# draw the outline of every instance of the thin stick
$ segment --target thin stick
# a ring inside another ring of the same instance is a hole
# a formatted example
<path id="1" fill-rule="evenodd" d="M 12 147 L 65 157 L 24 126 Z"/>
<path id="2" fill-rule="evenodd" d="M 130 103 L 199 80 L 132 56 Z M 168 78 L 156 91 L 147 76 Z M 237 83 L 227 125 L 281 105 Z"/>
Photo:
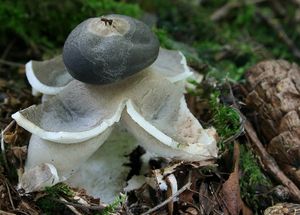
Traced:
<path id="1" fill-rule="evenodd" d="M 18 209 L 12 211 L 14 212 L 18 212 L 18 214 L 30 215 L 32 214 L 30 214 Z M 1 213 L 1 215 L 2 215 L 2 214 Z M 15 215 L 15 214 L 14 213 L 14 215 Z"/>
<path id="2" fill-rule="evenodd" d="M 273 19 L 265 15 L 261 12 L 258 9 L 256 12 L 258 16 L 260 16 L 275 32 L 278 36 L 288 47 L 292 52 L 294 56 L 300 59 L 300 51 L 297 47 L 293 40 L 291 39 L 290 38 L 284 30 L 284 28 L 277 22 Z"/>
<path id="3" fill-rule="evenodd" d="M 16 209 L 13 202 L 11 194 L 10 189 L 7 182 L 5 180 L 5 183 L 7 191 L 11 205 L 14 211 Z"/>
<path id="4" fill-rule="evenodd" d="M 0 60 L 0 64 L 1 64 L 13 67 L 24 67 L 24 64 L 10 61 L 5 60 L 1 59 Z"/>
<path id="5" fill-rule="evenodd" d="M 8 162 L 6 157 L 5 148 L 4 134 L 14 125 L 15 121 L 14 119 L 12 122 L 10 122 L 8 126 L 2 131 L 1 132 L 1 143 L 0 147 L 4 163 L 6 170 L 9 171 Z"/>
<path id="6" fill-rule="evenodd" d="M 13 39 L 8 45 L 4 51 L 1 56 L 1 59 L 5 59 L 7 55 L 13 46 L 16 40 L 17 39 Z"/>
<path id="7" fill-rule="evenodd" d="M 83 214 L 79 212 L 74 206 L 66 204 L 66 208 L 67 206 L 74 214 L 78 215 L 82 215 Z M 68 203 L 67 200 L 66 200 L 62 197 L 58 198 L 65 203 Z"/>
<path id="8" fill-rule="evenodd" d="M 167 204 L 171 201 L 176 197 L 178 196 L 191 186 L 191 184 L 193 183 L 189 182 L 186 184 L 173 195 L 171 196 L 161 203 L 153 208 L 142 214 L 143 215 L 152 214 L 150 213 L 154 212 Z"/>
<path id="9" fill-rule="evenodd" d="M 79 203 L 75 203 L 66 201 L 64 201 L 57 199 L 51 198 L 51 200 L 64 204 L 73 206 L 79 208 L 84 209 L 82 210 L 87 210 L 87 209 L 99 211 L 101 212 L 104 208 L 105 210 L 105 206 L 94 206 L 84 205 Z"/>
<path id="10" fill-rule="evenodd" d="M 6 212 L 2 210 L 0 210 L 0 214 L 3 215 L 16 215 L 13 213 Z"/>
<path id="11" fill-rule="evenodd" d="M 296 185 L 281 171 L 273 157 L 269 155 L 257 136 L 255 131 L 253 127 L 250 122 L 246 119 L 244 127 L 247 134 L 252 143 L 251 145 L 254 150 L 255 154 L 259 157 L 264 169 L 268 171 L 275 178 L 288 188 L 291 195 L 293 199 L 299 203 L 300 203 L 300 191 Z"/>
<path id="12" fill-rule="evenodd" d="M 220 8 L 215 11 L 210 17 L 210 21 L 211 20 L 215 22 L 216 22 L 222 19 L 227 16 L 230 12 L 232 10 L 241 7 L 245 5 L 252 5 L 264 2 L 265 0 L 251 0 L 253 1 L 237 2 L 229 2 L 224 5 Z"/>
<path id="13" fill-rule="evenodd" d="M 227 143 L 232 141 L 236 139 L 243 133 L 244 133 L 244 124 L 245 120 L 243 116 L 240 113 L 239 107 L 237 103 L 236 102 L 236 98 L 234 96 L 231 84 L 230 83 L 227 79 L 225 83 L 229 89 L 230 99 L 231 97 L 233 107 L 230 108 L 234 109 L 239 116 L 240 118 L 240 125 L 238 131 L 233 135 L 224 140 L 224 143 Z"/>

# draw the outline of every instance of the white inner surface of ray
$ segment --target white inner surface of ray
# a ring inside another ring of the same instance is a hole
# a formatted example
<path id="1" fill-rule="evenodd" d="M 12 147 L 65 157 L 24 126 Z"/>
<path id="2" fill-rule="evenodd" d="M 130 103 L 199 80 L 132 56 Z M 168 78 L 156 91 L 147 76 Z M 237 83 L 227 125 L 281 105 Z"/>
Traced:
<path id="1" fill-rule="evenodd" d="M 98 135 L 108 128 L 108 127 L 113 125 L 114 123 L 119 121 L 121 116 L 121 114 L 125 106 L 125 104 L 121 103 L 112 118 L 106 119 L 98 126 L 86 131 L 74 132 L 54 132 L 46 131 L 43 129 L 39 127 L 32 122 L 25 118 L 19 111 L 12 115 L 12 118 L 15 119 L 18 124 L 30 132 L 44 139 L 55 142 L 60 143 L 70 144 L 75 143 L 82 142 Z"/>

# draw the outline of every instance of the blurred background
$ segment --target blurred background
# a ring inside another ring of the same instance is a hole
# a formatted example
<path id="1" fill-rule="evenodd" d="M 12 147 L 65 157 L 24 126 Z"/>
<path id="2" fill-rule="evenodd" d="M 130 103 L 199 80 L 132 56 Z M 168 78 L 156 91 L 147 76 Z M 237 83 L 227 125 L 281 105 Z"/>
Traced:
<path id="1" fill-rule="evenodd" d="M 182 50 L 187 57 L 190 64 L 199 71 L 209 73 L 220 78 L 225 77 L 235 81 L 240 80 L 245 70 L 260 60 L 272 58 L 282 58 L 292 61 L 298 61 L 300 57 L 300 51 L 298 50 L 300 34 L 300 0 L 294 0 L 283 1 L 277 0 L 150 0 L 45 0 L 41 1 L 27 0 L 2 0 L 0 6 L 0 18 L 1 22 L 0 33 L 0 62 L 2 78 L 7 68 L 17 68 L 20 63 L 25 63 L 31 59 L 46 59 L 60 53 L 66 37 L 75 26 L 87 18 L 113 13 L 123 14 L 139 18 L 151 26 L 158 36 L 163 47 Z"/>

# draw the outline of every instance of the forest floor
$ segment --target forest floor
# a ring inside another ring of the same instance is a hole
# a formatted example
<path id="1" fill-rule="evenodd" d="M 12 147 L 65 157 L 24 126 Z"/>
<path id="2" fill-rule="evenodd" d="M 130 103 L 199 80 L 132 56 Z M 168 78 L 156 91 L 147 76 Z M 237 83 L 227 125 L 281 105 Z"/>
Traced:
<path id="1" fill-rule="evenodd" d="M 81 0 L 53 1 L 47 0 L 38 4 L 39 11 L 31 1 L 16 0 L 14 4 L 9 1 L 0 6 L 0 18 L 3 22 L 0 31 L 0 79 L 0 118 L 1 132 L 0 179 L 0 214 L 240 214 L 290 214 L 300 213 L 299 169 L 300 157 L 299 121 L 299 109 L 300 69 L 294 64 L 290 64 L 285 61 L 265 61 L 272 59 L 281 59 L 297 63 L 300 58 L 300 1 L 294 0 L 283 3 L 278 0 L 246 0 L 242 1 L 210 0 L 190 1 L 186 0 L 146 1 Z M 176 193 L 163 192 L 147 187 L 119 198 L 110 205 L 103 205 L 99 199 L 94 199 L 81 190 L 76 190 L 63 184 L 29 195 L 22 195 L 16 188 L 18 181 L 18 172 L 24 166 L 30 134 L 12 122 L 12 114 L 31 105 L 40 103 L 40 98 L 31 96 L 31 89 L 25 77 L 25 63 L 31 59 L 41 60 L 50 58 L 61 52 L 64 40 L 72 28 L 86 18 L 109 13 L 118 13 L 140 18 L 152 27 L 164 48 L 181 50 L 187 58 L 189 66 L 204 77 L 200 84 L 191 82 L 194 87 L 188 90 L 186 97 L 189 107 L 193 113 L 205 127 L 214 126 L 219 134 L 219 156 L 217 160 L 192 163 L 158 160 L 151 169 L 172 169 L 172 174 L 176 177 L 179 188 Z M 86 205 L 74 200 L 75 196 L 85 200 Z M 146 190 L 150 192 L 150 196 L 144 194 Z M 261 61 L 266 62 L 256 66 Z M 281 83 L 279 79 L 287 80 Z M 179 199 L 173 202 L 174 197 Z M 264 78 L 259 74 L 265 74 Z"/>

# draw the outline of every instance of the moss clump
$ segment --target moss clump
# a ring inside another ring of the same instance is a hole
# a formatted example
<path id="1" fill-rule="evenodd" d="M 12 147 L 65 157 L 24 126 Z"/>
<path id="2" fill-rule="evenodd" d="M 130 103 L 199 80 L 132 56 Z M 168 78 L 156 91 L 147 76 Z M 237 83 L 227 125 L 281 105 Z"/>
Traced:
<path id="1" fill-rule="evenodd" d="M 247 150 L 247 148 L 243 145 L 239 148 L 241 149 L 240 162 L 240 167 L 242 174 L 240 179 L 241 195 L 245 201 L 253 210 L 257 212 L 264 209 L 264 202 L 271 201 L 270 197 L 266 196 L 266 192 L 267 192 L 272 188 L 272 184 L 270 180 L 266 177 L 258 165 L 257 160 L 254 156 L 251 151 Z M 261 193 L 258 191 L 261 190 Z"/>
<path id="2" fill-rule="evenodd" d="M 258 13 L 262 13 L 270 19 L 281 25 L 284 31 L 295 44 L 294 47 L 299 47 L 300 35 L 300 29 L 295 22 L 295 17 L 298 17 L 297 12 L 297 6 L 291 2 L 286 4 L 278 3 L 282 7 L 281 11 L 284 15 L 274 9 L 274 4 L 268 1 L 257 4 L 252 4 L 244 1 L 228 0 L 222 0 L 198 1 L 176 0 L 167 0 L 163 1 L 157 0 L 152 1 L 132 0 L 129 2 L 138 2 L 143 10 L 157 14 L 158 21 L 157 27 L 168 33 L 174 40 L 183 42 L 192 46 L 197 50 L 198 57 L 205 63 L 210 66 L 215 68 L 219 73 L 226 73 L 228 78 L 235 81 L 241 80 L 245 71 L 251 66 L 262 60 L 272 58 L 283 58 L 292 61 L 298 60 L 290 49 L 287 44 L 282 41 L 281 36 L 278 32 L 274 31 Z M 223 17 L 216 21 L 211 20 L 212 15 L 226 4 L 236 5 Z"/>
<path id="3" fill-rule="evenodd" d="M 123 194 L 120 194 L 120 196 L 116 197 L 112 203 L 105 207 L 102 213 L 100 214 L 103 215 L 109 215 L 114 214 L 114 213 L 118 208 L 124 204 L 127 198 L 127 196 Z"/>
<path id="4" fill-rule="evenodd" d="M 61 203 L 54 200 L 54 199 L 58 199 L 60 196 L 67 197 L 71 197 L 75 194 L 73 192 L 68 185 L 61 183 L 58 184 L 52 187 L 46 187 L 45 192 L 45 196 L 39 199 L 38 198 L 37 204 L 43 212 L 43 214 L 51 215 L 58 214 L 64 214 L 64 212 L 68 210 L 65 205 Z"/>
<path id="5" fill-rule="evenodd" d="M 74 193 L 69 186 L 63 183 L 59 183 L 54 186 L 50 187 L 46 187 L 45 191 L 49 196 L 54 197 L 64 196 L 68 197 L 72 197 L 74 194 Z"/>
<path id="6" fill-rule="evenodd" d="M 221 140 L 225 140 L 237 134 L 241 128 L 241 121 L 240 116 L 236 110 L 230 107 L 220 103 L 219 100 L 220 92 L 216 91 L 210 95 L 210 105 L 212 113 L 212 124 L 216 129 L 221 138 Z"/>
<path id="7" fill-rule="evenodd" d="M 74 27 L 84 20 L 90 17 L 100 16 L 106 14 L 115 13 L 127 15 L 134 17 L 139 17 L 142 13 L 138 5 L 119 2 L 112 0 L 85 0 L 68 0 L 64 1 L 56 0 L 46 0 L 37 2 L 29 0 L 17 0 L 13 1 L 7 0 L 1 1 L 0 14 L 1 25 L 0 34 L 0 45 L 9 44 L 11 41 L 12 35 L 15 35 L 24 41 L 27 46 L 39 51 L 42 52 L 48 51 L 62 47 L 66 37 Z"/>
<path id="8" fill-rule="evenodd" d="M 189 45 L 184 43 L 179 42 L 174 40 L 170 34 L 165 30 L 163 29 L 155 28 L 153 29 L 158 38 L 160 42 L 161 47 L 163 47 L 167 49 L 178 50 L 179 50 L 183 53 L 186 58 L 188 63 L 190 66 L 200 70 L 204 63 L 198 55 L 196 49 Z"/>
<path id="9" fill-rule="evenodd" d="M 242 131 L 242 120 L 240 115 L 237 110 L 221 102 L 220 99 L 221 94 L 219 89 L 224 88 L 224 85 L 218 85 L 217 79 L 210 79 L 207 75 L 204 81 L 200 84 L 194 80 L 189 80 L 189 82 L 193 87 L 186 89 L 189 94 L 193 96 L 199 97 L 199 101 L 204 110 L 200 110 L 200 112 L 203 112 L 201 118 L 205 122 L 216 129 L 220 139 L 218 143 L 220 151 L 223 151 L 225 148 L 224 142 L 230 141 L 239 135 Z M 226 96 L 225 88 L 222 91 L 222 96 Z M 209 110 L 205 111 L 204 108 Z"/>

